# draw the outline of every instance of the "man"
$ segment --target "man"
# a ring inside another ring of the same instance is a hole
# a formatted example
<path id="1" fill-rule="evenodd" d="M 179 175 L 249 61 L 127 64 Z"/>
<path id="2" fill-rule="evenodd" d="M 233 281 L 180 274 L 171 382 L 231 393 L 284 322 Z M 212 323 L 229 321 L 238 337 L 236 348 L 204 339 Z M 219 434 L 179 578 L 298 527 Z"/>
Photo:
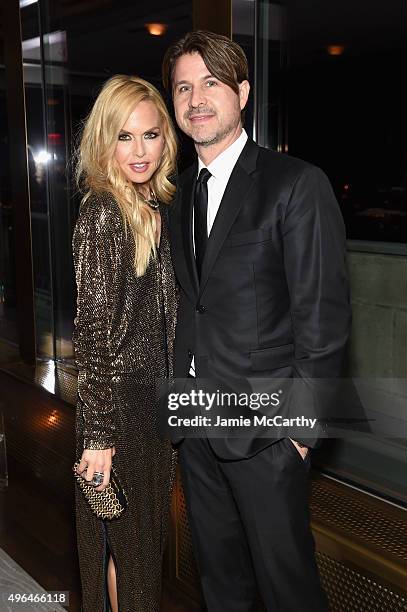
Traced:
<path id="1" fill-rule="evenodd" d="M 178 125 L 194 142 L 199 160 L 179 178 L 177 197 L 171 217 L 173 261 L 181 291 L 175 348 L 175 378 L 191 376 L 230 381 L 258 376 L 305 380 L 338 377 L 349 329 L 350 315 L 345 265 L 345 239 L 342 218 L 327 178 L 320 170 L 305 162 L 258 147 L 243 130 L 241 116 L 249 95 L 247 60 L 241 47 L 224 37 L 203 31 L 190 33 L 167 51 L 163 65 L 164 84 L 171 91 Z M 213 438 L 204 434 L 201 438 L 187 438 L 180 443 L 180 461 L 194 547 L 208 612 L 253 612 L 258 584 L 267 611 L 326 612 L 326 599 L 319 582 L 307 505 L 308 447 L 317 444 L 313 437 L 279 438 L 252 436 Z"/>

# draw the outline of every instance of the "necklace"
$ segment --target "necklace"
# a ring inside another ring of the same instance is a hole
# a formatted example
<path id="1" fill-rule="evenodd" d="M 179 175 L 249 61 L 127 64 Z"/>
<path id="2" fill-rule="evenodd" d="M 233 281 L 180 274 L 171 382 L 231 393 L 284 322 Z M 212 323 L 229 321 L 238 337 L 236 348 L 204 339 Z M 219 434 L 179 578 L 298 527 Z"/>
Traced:
<path id="1" fill-rule="evenodd" d="M 149 199 L 145 199 L 145 201 L 149 206 L 152 210 L 156 211 L 159 209 L 159 205 L 160 205 L 154 192 L 150 187 L 150 197 Z"/>

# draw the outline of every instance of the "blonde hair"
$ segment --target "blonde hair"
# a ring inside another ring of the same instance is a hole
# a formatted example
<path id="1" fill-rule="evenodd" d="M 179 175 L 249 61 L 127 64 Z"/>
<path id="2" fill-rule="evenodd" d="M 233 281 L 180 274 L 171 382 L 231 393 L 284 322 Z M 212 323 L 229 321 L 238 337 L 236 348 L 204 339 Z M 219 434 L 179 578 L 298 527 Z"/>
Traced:
<path id="1" fill-rule="evenodd" d="M 171 201 L 175 192 L 175 187 L 168 178 L 175 173 L 177 152 L 177 142 L 174 128 L 163 99 L 158 91 L 153 85 L 138 77 L 123 75 L 115 75 L 104 84 L 84 125 L 76 160 L 76 178 L 79 188 L 84 194 L 83 203 L 93 194 L 104 192 L 111 192 L 121 210 L 126 230 L 128 225 L 133 234 L 136 247 L 134 265 L 137 276 L 142 276 L 145 272 L 152 256 L 156 256 L 156 246 L 155 235 L 157 226 L 155 212 L 145 202 L 129 179 L 121 171 L 114 157 L 120 131 L 137 104 L 142 101 L 149 100 L 154 103 L 159 113 L 162 123 L 165 145 L 159 167 L 150 179 L 150 185 L 160 202 L 167 204 Z"/>

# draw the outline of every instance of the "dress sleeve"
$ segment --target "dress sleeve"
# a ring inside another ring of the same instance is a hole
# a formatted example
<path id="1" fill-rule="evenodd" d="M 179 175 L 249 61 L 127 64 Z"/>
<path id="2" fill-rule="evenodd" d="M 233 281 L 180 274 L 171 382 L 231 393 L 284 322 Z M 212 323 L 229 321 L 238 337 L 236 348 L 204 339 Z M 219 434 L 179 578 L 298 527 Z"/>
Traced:
<path id="1" fill-rule="evenodd" d="M 112 392 L 112 381 L 114 374 L 114 354 L 112 348 L 112 318 L 113 306 L 116 300 L 118 269 L 122 231 L 120 224 L 121 220 L 114 203 L 94 197 L 83 203 L 75 229 L 73 239 L 73 250 L 77 289 L 77 312 L 73 337 L 76 362 L 79 370 L 78 381 L 78 392 L 81 412 L 84 424 L 84 449 L 106 449 L 115 445 L 115 413 Z"/>

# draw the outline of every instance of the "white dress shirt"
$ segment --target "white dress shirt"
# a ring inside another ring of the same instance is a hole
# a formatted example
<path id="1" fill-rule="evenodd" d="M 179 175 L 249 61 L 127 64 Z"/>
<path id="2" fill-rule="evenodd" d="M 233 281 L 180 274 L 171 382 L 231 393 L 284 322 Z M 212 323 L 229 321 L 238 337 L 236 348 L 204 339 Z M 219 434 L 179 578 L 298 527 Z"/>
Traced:
<path id="1" fill-rule="evenodd" d="M 198 156 L 198 168 L 197 179 L 202 168 L 207 168 L 212 175 L 207 182 L 208 190 L 207 229 L 208 236 L 210 235 L 219 207 L 232 172 L 237 161 L 248 139 L 246 131 L 243 128 L 240 136 L 226 149 L 221 153 L 206 167 L 203 162 Z M 189 374 L 195 376 L 194 357 L 192 357 Z M 194 231 L 193 233 L 193 242 L 194 240 Z"/>

